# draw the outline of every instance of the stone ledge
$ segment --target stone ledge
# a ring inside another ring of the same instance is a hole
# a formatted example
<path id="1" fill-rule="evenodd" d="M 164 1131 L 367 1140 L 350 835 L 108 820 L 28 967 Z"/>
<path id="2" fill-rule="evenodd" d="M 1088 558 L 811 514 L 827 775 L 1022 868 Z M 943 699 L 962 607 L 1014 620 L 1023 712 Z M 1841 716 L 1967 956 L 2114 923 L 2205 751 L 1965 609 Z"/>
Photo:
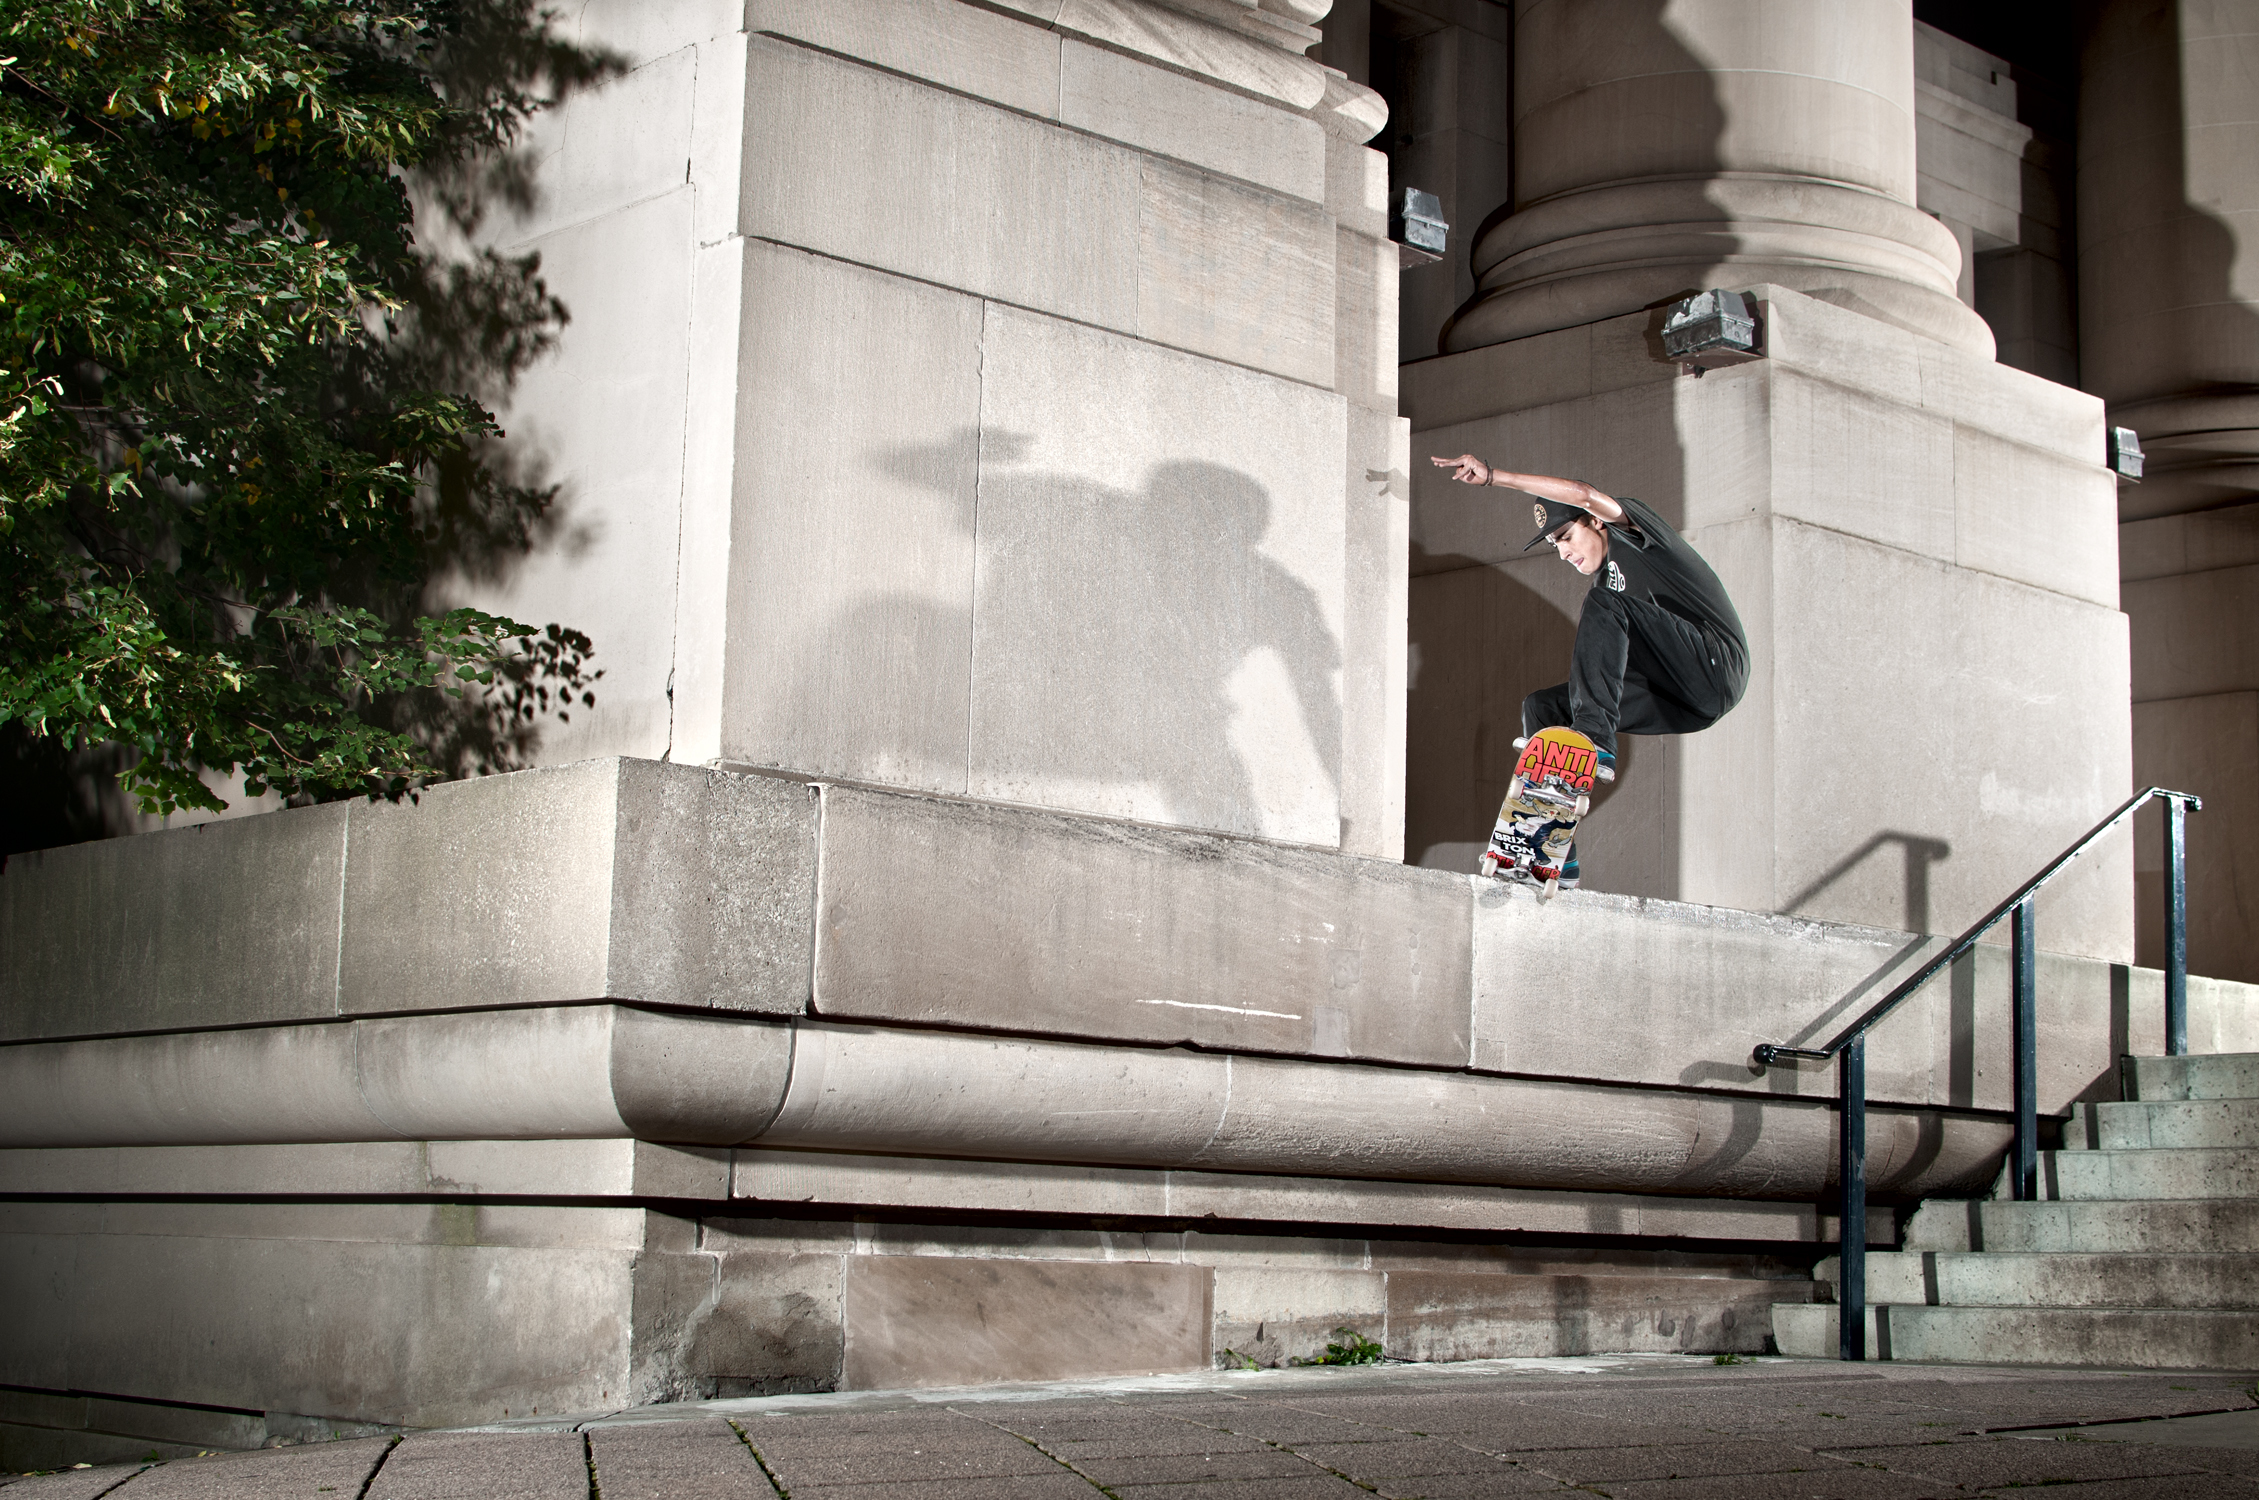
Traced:
<path id="1" fill-rule="evenodd" d="M 607 759 L 431 787 L 414 804 L 343 803 L 253 816 L 9 857 L 0 882 L 0 1040 L 120 1034 L 348 1016 L 617 998 L 688 1008 L 777 1013 L 803 1010 L 807 992 L 817 809 L 808 789 L 791 783 L 632 759 Z"/>
<path id="2" fill-rule="evenodd" d="M 1541 905 L 1526 891 L 1379 860 L 1023 808 L 611 759 L 433 788 L 417 806 L 331 805 L 15 857 L 0 880 L 0 1044 L 286 1025 L 391 1016 L 632 1002 L 739 1017 L 817 1012 L 827 1019 L 1120 1044 L 1124 1068 L 1162 1045 L 1653 1087 L 1688 1096 L 1832 1098 L 1832 1069 L 1750 1069 L 1753 1044 L 1821 1037 L 1927 950 L 1907 933 L 1580 891 Z M 1880 1030 L 1869 1048 L 1870 1095 L 1881 1104 L 1987 1111 L 2007 1108 L 2006 974 L 2000 951 L 1981 947 Z M 2041 1108 L 2050 1113 L 2115 1090 L 2116 1055 L 2161 1046 L 2161 978 L 2152 970 L 2042 954 Z M 2202 1047 L 2259 1051 L 2259 989 L 2192 979 L 2191 1028 Z M 470 1115 L 442 1129 L 368 1126 L 366 1105 L 336 1094 L 323 1140 L 495 1134 Z M 115 1131 L 155 1106 L 88 1095 L 59 1107 Z M 575 1134 L 540 1123 L 563 1104 L 531 1096 L 509 1135 Z M 143 1056 L 187 1068 L 203 1046 L 179 1039 Z M 591 1093 L 601 1130 L 618 1129 L 617 1099 Z"/>

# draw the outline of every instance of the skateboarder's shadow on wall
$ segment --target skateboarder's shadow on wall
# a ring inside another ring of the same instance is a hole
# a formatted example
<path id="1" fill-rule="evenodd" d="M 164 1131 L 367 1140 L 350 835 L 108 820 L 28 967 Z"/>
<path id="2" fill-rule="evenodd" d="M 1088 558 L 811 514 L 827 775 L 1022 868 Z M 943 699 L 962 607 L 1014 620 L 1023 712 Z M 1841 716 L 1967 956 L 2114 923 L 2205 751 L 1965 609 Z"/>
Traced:
<path id="1" fill-rule="evenodd" d="M 1273 497 L 1254 477 L 1214 462 L 1155 463 L 1134 490 L 1036 464 L 1037 443 L 1019 434 L 992 431 L 882 451 L 871 462 L 889 480 L 951 501 L 906 519 L 904 544 L 968 563 L 962 604 L 894 596 L 857 605 L 832 623 L 828 643 L 802 655 L 793 716 L 804 724 L 807 711 L 835 726 L 817 755 L 847 775 L 1132 818 L 1315 841 L 1334 836 L 1340 774 L 1342 652 L 1319 595 L 1293 565 L 1318 561 L 1317 545 L 1273 533 Z M 889 723 L 882 715 L 896 684 L 835 670 L 841 662 L 871 662 L 872 635 L 915 644 L 878 668 L 880 676 L 947 659 L 970 667 L 947 694 L 929 693 L 928 723 Z M 901 734 L 934 744 L 923 765 L 879 741 Z M 947 749 L 929 719 L 952 699 Z M 971 452 L 977 440 L 977 497 L 964 494 Z M 841 699 L 881 709 L 881 715 L 841 715 Z"/>

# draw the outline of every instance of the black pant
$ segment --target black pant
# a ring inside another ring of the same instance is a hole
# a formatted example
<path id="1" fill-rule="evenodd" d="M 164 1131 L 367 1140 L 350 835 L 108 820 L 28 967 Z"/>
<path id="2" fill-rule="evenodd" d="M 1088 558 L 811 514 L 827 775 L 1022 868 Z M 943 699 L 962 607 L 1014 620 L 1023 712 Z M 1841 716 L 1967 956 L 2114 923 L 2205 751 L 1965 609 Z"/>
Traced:
<path id="1" fill-rule="evenodd" d="M 1747 657 L 1738 643 L 1650 602 L 1636 601 L 1602 587 L 1587 593 L 1575 639 L 1570 682 L 1529 694 L 1522 706 L 1523 733 L 1530 736 L 1547 727 L 1570 726 L 1613 755 L 1617 732 L 1648 735 L 1693 733 L 1714 723 L 1739 701 L 1747 682 Z"/>

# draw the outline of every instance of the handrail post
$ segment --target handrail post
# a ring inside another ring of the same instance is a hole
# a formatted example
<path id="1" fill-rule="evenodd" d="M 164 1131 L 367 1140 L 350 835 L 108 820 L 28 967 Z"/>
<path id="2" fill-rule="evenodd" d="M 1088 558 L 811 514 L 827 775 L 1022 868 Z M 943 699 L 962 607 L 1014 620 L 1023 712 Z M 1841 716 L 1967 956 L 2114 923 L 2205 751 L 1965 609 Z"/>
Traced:
<path id="1" fill-rule="evenodd" d="M 2167 1056 L 2181 1056 L 2187 1053 L 2187 959 L 2185 837 L 2186 802 L 2182 797 L 2169 795 L 2165 799 L 2165 897 L 2166 901 L 2165 1042 Z"/>
<path id="2" fill-rule="evenodd" d="M 1839 1219 L 1839 1359 L 1863 1362 L 1867 1357 L 1865 1276 L 1866 1226 L 1864 1035 L 1853 1037 L 1841 1052 L 1839 1066 L 1839 1181 L 1841 1192 Z"/>
<path id="3" fill-rule="evenodd" d="M 2010 1177 L 2011 1199 L 2032 1202 L 2036 1197 L 2037 1154 L 2036 1005 L 2036 949 L 2033 901 L 2028 898 L 2016 907 L 2011 919 L 2012 1013 L 2012 1082 L 2014 1130 Z"/>

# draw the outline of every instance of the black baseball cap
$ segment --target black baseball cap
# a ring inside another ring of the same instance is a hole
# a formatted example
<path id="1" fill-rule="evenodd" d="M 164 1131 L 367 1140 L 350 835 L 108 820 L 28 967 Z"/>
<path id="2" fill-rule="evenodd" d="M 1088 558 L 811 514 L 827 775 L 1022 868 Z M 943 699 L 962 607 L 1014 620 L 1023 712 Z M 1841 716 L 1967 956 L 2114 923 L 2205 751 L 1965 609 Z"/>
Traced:
<path id="1" fill-rule="evenodd" d="M 1521 549 L 1526 552 L 1551 541 L 1554 534 L 1567 524 L 1579 519 L 1590 519 L 1590 513 L 1585 508 L 1558 501 L 1541 499 L 1533 502 L 1533 511 L 1540 528 L 1539 532 Z"/>

